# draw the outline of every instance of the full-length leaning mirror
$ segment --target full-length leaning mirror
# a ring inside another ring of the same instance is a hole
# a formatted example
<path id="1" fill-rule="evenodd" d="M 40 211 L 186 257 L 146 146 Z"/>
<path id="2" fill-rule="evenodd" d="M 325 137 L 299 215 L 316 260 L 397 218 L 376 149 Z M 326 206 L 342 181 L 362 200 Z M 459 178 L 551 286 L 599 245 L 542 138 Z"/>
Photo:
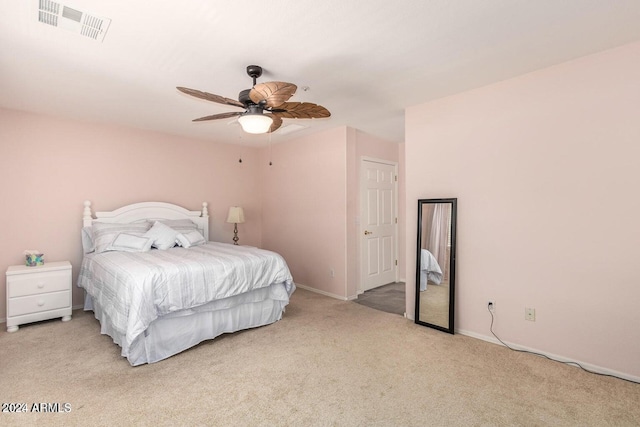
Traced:
<path id="1" fill-rule="evenodd" d="M 457 199 L 453 198 L 445 199 L 418 199 L 416 296 L 415 311 L 415 322 L 430 327 L 453 334 L 454 330 L 454 307 L 456 236 L 456 221 Z"/>

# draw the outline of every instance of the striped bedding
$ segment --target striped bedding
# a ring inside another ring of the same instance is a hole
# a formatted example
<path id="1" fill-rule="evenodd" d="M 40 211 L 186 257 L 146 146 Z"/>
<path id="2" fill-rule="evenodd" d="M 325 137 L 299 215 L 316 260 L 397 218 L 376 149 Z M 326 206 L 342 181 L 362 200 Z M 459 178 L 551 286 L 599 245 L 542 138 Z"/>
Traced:
<path id="1" fill-rule="evenodd" d="M 79 275 L 78 284 L 100 305 L 111 320 L 113 328 L 125 337 L 122 347 L 125 352 L 136 338 L 157 318 L 177 311 L 201 306 L 215 300 L 219 300 L 268 286 L 274 283 L 284 283 L 287 295 L 274 295 L 275 299 L 287 300 L 295 288 L 291 274 L 284 259 L 276 253 L 256 248 L 222 243 L 210 242 L 204 245 L 188 248 L 177 247 L 169 249 L 135 253 L 117 251 L 85 255 Z"/>

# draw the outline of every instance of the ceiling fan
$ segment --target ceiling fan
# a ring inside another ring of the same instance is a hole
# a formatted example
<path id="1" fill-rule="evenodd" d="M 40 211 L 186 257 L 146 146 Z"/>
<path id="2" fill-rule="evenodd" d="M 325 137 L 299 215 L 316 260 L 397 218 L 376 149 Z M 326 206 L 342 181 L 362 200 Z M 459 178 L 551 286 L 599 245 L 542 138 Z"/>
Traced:
<path id="1" fill-rule="evenodd" d="M 222 104 L 243 108 L 244 112 L 232 112 L 216 114 L 195 119 L 192 121 L 201 121 L 223 119 L 239 116 L 238 120 L 245 132 L 257 134 L 275 131 L 282 125 L 282 118 L 306 119 L 317 118 L 328 118 L 331 114 L 327 109 L 317 104 L 305 102 L 287 102 L 295 93 L 297 86 L 291 83 L 274 81 L 256 84 L 256 79 L 262 75 L 262 67 L 255 65 L 249 65 L 246 72 L 253 80 L 253 88 L 241 91 L 237 101 L 232 99 L 209 93 L 183 87 L 176 87 L 183 93 L 206 100 Z"/>

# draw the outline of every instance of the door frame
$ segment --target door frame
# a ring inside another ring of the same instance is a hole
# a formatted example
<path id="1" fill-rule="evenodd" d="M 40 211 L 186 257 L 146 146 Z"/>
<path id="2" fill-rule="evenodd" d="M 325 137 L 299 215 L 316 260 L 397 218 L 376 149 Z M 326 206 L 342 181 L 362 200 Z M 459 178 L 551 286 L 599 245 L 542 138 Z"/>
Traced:
<path id="1" fill-rule="evenodd" d="M 395 281 L 398 282 L 398 224 L 399 220 L 398 215 L 398 162 L 377 158 L 366 156 L 360 156 L 358 176 L 359 182 L 358 222 L 357 227 L 358 237 L 357 242 L 359 267 L 358 268 L 358 276 L 357 295 L 364 294 L 364 278 L 365 264 L 362 235 L 365 229 L 362 224 L 363 204 L 365 197 L 366 188 L 362 175 L 364 168 L 364 162 L 376 163 L 393 166 L 394 170 L 393 209 L 394 209 L 395 219 L 393 226 L 393 239 L 395 262 Z"/>

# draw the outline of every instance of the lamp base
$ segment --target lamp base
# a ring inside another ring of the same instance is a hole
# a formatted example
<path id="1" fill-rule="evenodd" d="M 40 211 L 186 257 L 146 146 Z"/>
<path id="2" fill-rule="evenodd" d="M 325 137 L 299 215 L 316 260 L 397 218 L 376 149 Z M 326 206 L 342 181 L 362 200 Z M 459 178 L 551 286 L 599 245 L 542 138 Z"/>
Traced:
<path id="1" fill-rule="evenodd" d="M 234 238 L 233 236 L 234 245 L 238 245 L 239 238 L 238 235 L 237 223 L 235 223 L 234 226 Z"/>

